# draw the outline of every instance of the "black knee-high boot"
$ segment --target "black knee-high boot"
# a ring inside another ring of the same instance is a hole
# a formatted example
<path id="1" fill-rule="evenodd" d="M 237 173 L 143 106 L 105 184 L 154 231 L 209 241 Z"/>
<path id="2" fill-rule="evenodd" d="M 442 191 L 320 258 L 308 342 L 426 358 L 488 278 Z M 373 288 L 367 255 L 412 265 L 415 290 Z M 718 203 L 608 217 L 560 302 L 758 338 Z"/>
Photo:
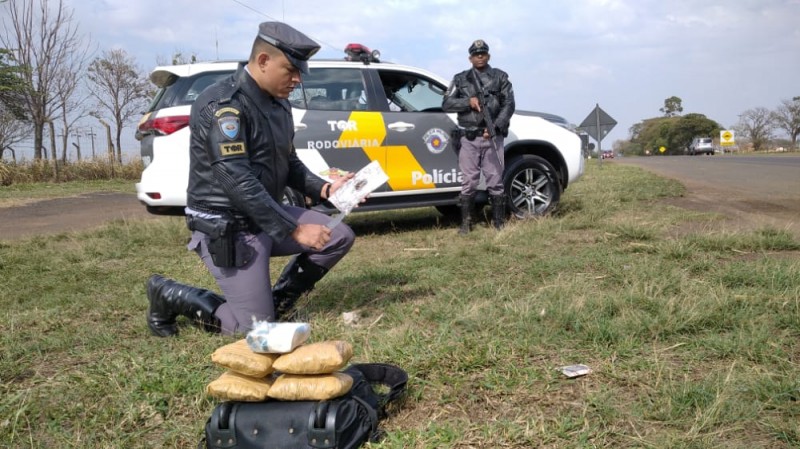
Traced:
<path id="1" fill-rule="evenodd" d="M 327 268 L 315 264 L 309 260 L 307 254 L 300 254 L 293 257 L 285 268 L 272 290 L 276 321 L 288 319 L 292 317 L 296 303 L 303 294 L 312 290 L 317 282 L 328 272 Z"/>
<path id="2" fill-rule="evenodd" d="M 493 216 L 494 227 L 498 230 L 501 230 L 504 226 L 506 214 L 505 200 L 505 196 L 501 194 L 501 195 L 491 195 L 491 201 Z"/>
<path id="3" fill-rule="evenodd" d="M 176 320 L 177 316 L 181 315 L 189 318 L 209 332 L 219 332 L 219 321 L 214 315 L 214 311 L 225 302 L 224 298 L 217 294 L 208 290 L 185 285 L 158 275 L 152 275 L 147 282 L 147 293 L 150 304 L 147 317 L 148 325 L 154 335 L 162 337 L 177 335 L 178 331 Z"/>
<path id="4" fill-rule="evenodd" d="M 461 218 L 462 219 L 458 234 L 466 234 L 470 232 L 472 224 L 474 209 L 475 195 L 465 195 L 461 194 L 459 200 L 460 200 Z"/>

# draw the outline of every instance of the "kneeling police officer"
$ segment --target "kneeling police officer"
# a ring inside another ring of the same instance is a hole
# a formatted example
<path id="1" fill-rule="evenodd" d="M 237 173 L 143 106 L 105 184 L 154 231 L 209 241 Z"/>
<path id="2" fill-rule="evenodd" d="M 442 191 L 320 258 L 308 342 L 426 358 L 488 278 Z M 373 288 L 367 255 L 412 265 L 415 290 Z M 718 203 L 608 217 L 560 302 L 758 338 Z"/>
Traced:
<path id="1" fill-rule="evenodd" d="M 307 60 L 321 48 L 304 34 L 281 22 L 261 23 L 247 63 L 240 65 L 235 73 L 204 90 L 193 104 L 190 119 L 191 138 L 188 198 L 186 210 L 187 224 L 192 233 L 188 248 L 196 252 L 214 277 L 224 296 L 155 275 L 148 280 L 147 289 L 150 304 L 147 318 L 149 327 L 156 336 L 169 336 L 177 334 L 176 317 L 183 314 L 210 331 L 220 331 L 225 334 L 246 333 L 251 328 L 253 319 L 274 321 L 291 318 L 296 301 L 313 287 L 352 247 L 355 235 L 347 225 L 339 224 L 330 230 L 325 225 L 331 218 L 321 213 L 280 203 L 285 187 L 289 186 L 315 201 L 326 200 L 354 174 L 336 178 L 332 184 L 312 173 L 297 156 L 293 143 L 294 128 L 288 96 L 301 81 L 301 73 L 308 73 Z M 294 255 L 272 288 L 270 277 L 270 257 Z"/>

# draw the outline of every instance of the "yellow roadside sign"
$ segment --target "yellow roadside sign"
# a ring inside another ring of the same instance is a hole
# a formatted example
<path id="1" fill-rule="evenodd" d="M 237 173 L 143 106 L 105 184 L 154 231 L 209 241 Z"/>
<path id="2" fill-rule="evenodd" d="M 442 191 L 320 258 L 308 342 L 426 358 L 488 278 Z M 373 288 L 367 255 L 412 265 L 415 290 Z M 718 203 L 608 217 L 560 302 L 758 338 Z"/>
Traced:
<path id="1" fill-rule="evenodd" d="M 722 130 L 720 133 L 720 146 L 731 146 L 735 145 L 735 140 L 734 131 L 730 130 Z"/>
<path id="2" fill-rule="evenodd" d="M 659 149 L 659 152 L 664 153 L 666 150 L 667 149 L 663 146 L 662 145 Z"/>

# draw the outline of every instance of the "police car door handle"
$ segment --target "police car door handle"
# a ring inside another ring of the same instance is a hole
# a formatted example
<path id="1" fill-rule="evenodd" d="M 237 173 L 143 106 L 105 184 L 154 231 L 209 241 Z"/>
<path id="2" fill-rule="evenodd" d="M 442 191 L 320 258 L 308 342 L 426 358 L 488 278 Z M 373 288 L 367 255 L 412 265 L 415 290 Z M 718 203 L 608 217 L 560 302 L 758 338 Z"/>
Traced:
<path id="1" fill-rule="evenodd" d="M 294 125 L 294 130 L 297 131 L 303 130 L 307 129 L 307 125 L 303 123 L 298 123 Z"/>
<path id="2" fill-rule="evenodd" d="M 416 128 L 415 127 L 415 125 L 411 123 L 401 122 L 395 122 L 388 125 L 388 128 L 391 130 L 400 132 L 404 132 L 408 130 Z"/>

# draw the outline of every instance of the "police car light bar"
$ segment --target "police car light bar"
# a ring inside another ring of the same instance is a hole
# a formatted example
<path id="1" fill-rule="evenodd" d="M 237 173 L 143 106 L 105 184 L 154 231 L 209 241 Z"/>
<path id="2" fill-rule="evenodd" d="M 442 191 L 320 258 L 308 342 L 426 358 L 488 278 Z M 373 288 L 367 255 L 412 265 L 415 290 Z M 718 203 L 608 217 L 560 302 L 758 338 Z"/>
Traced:
<path id="1" fill-rule="evenodd" d="M 368 64 L 372 62 L 380 62 L 380 52 L 377 50 L 370 51 L 370 49 L 362 44 L 354 43 L 349 43 L 344 50 L 346 55 L 344 60 L 353 61 L 361 61 L 365 64 Z"/>

